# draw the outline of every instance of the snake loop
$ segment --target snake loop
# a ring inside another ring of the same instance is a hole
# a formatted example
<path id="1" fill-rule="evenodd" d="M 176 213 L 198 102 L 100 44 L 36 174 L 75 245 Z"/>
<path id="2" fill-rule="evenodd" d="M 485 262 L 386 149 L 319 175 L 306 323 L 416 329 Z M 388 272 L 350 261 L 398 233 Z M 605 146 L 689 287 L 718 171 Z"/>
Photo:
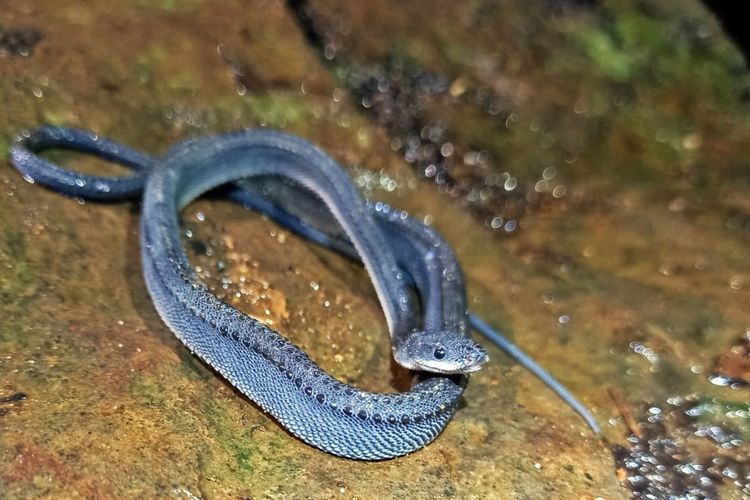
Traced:
<path id="1" fill-rule="evenodd" d="M 301 138 L 276 131 L 252 130 L 186 141 L 174 147 L 159 160 L 86 131 L 60 127 L 43 127 L 22 135 L 11 149 L 12 162 L 25 178 L 70 196 L 102 200 L 142 196 L 141 249 L 146 284 L 159 316 L 185 345 L 298 438 L 327 452 L 354 459 L 379 460 L 407 454 L 431 442 L 451 420 L 468 379 L 464 374 L 475 370 L 488 359 L 483 349 L 469 339 L 469 323 L 486 335 L 500 335 L 467 311 L 463 277 L 452 250 L 434 230 L 383 204 L 367 206 L 341 167 L 325 153 Z M 299 234 L 361 261 L 370 275 L 387 320 L 395 360 L 419 373 L 412 388 L 404 393 L 376 394 L 339 382 L 324 372 L 302 351 L 278 333 L 213 296 L 196 277 L 180 241 L 179 210 L 203 193 L 230 184 L 229 197 L 264 213 Z M 69 170 L 43 159 L 36 153 L 54 147 L 77 150 L 127 166 L 134 173 L 120 177 L 88 175 Z M 596 429 L 586 409 L 530 358 L 516 357 L 570 403 Z M 511 353 L 521 351 L 500 336 L 492 340 Z M 416 289 L 421 305 L 421 314 L 410 298 L 408 286 Z M 286 196 L 274 192 L 273 185 L 291 188 Z"/>

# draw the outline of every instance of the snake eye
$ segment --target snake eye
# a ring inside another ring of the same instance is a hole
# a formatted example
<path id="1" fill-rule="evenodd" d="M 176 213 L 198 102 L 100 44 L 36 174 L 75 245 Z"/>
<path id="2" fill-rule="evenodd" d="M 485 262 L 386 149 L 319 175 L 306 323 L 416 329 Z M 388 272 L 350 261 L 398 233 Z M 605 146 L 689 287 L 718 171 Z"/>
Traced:
<path id="1" fill-rule="evenodd" d="M 435 359 L 441 360 L 445 357 L 446 353 L 444 349 L 445 348 L 439 347 L 437 348 L 436 348 L 433 354 Z"/>

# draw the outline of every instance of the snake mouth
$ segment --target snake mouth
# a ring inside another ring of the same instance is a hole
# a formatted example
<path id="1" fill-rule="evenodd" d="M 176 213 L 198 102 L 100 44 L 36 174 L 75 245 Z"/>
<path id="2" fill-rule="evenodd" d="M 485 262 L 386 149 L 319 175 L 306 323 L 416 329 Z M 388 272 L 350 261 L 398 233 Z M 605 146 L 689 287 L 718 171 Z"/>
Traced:
<path id="1" fill-rule="evenodd" d="M 452 375 L 473 373 L 481 369 L 483 364 L 489 361 L 489 357 L 485 352 L 479 355 L 475 355 L 465 359 L 463 363 L 447 363 L 425 362 L 418 363 L 414 368 L 418 370 L 445 375 Z"/>
<path id="2" fill-rule="evenodd" d="M 461 371 L 463 373 L 472 373 L 477 371 L 481 369 L 483 364 L 489 361 L 489 356 L 484 352 L 480 352 L 482 353 L 475 356 L 474 355 L 471 359 L 467 359 L 467 363 L 466 363 Z"/>
<path id="3" fill-rule="evenodd" d="M 485 353 L 484 353 L 472 362 L 474 363 L 466 365 L 462 371 L 464 373 L 472 373 L 477 371 L 481 369 L 483 364 L 489 361 L 489 356 Z"/>

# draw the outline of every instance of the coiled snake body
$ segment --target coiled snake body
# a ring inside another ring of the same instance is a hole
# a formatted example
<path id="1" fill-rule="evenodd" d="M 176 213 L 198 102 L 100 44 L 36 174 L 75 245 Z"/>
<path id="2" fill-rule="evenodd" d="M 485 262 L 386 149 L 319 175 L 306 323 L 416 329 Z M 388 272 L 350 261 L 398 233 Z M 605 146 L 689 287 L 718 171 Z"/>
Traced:
<path id="1" fill-rule="evenodd" d="M 298 137 L 274 131 L 250 130 L 188 141 L 175 146 L 164 158 L 158 160 L 85 131 L 59 127 L 43 127 L 22 135 L 11 150 L 12 162 L 27 178 L 71 196 L 98 199 L 124 198 L 142 195 L 141 248 L 146 284 L 160 317 L 186 346 L 301 440 L 328 452 L 353 459 L 378 460 L 407 454 L 431 442 L 451 420 L 467 381 L 466 373 L 476 370 L 488 358 L 481 347 L 469 339 L 469 319 L 476 328 L 478 319 L 468 315 L 462 274 L 451 249 L 432 229 L 380 203 L 368 208 L 342 169 L 325 153 Z M 408 392 L 382 394 L 365 391 L 340 382 L 326 374 L 306 354 L 275 331 L 214 297 L 195 276 L 180 242 L 179 211 L 197 197 L 215 188 L 237 182 L 227 194 L 249 207 L 260 210 L 300 234 L 363 262 L 374 284 L 388 324 L 395 360 L 416 372 L 415 383 Z M 100 177 L 69 171 L 34 154 L 51 146 L 85 151 L 130 167 L 135 173 L 124 177 Z M 420 315 L 407 290 L 409 284 L 417 290 L 421 305 Z M 293 190 L 292 196 L 279 196 L 281 184 Z"/>

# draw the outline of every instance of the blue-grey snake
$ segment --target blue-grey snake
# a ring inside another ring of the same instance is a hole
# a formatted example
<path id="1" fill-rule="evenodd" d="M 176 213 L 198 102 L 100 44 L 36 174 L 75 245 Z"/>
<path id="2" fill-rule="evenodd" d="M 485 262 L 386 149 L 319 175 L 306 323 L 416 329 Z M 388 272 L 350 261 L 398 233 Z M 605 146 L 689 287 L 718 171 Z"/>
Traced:
<path id="1" fill-rule="evenodd" d="M 276 131 L 250 130 L 186 141 L 175 146 L 159 160 L 85 131 L 59 127 L 44 127 L 22 134 L 11 150 L 11 160 L 27 180 L 40 183 L 70 196 L 104 200 L 142 196 L 141 249 L 146 284 L 160 317 L 184 344 L 293 434 L 315 447 L 348 458 L 371 460 L 392 458 L 415 451 L 433 440 L 452 418 L 470 373 L 488 359 L 483 349 L 469 338 L 469 323 L 545 381 L 598 431 L 594 418 L 571 394 L 520 350 L 467 310 L 463 277 L 451 248 L 433 229 L 384 204 L 366 205 L 341 167 L 319 149 L 298 137 Z M 414 385 L 405 393 L 378 394 L 341 383 L 325 373 L 305 353 L 276 332 L 213 296 L 194 274 L 180 241 L 179 210 L 204 193 L 229 184 L 228 196 L 266 214 L 301 235 L 362 262 L 371 278 L 386 317 L 395 361 L 416 373 Z M 100 177 L 69 171 L 34 154 L 52 147 L 80 150 L 130 167 L 134 172 L 125 177 Z M 416 288 L 421 308 L 416 307 L 407 289 Z M 294 196 L 283 196 L 283 189 L 291 189 Z"/>

